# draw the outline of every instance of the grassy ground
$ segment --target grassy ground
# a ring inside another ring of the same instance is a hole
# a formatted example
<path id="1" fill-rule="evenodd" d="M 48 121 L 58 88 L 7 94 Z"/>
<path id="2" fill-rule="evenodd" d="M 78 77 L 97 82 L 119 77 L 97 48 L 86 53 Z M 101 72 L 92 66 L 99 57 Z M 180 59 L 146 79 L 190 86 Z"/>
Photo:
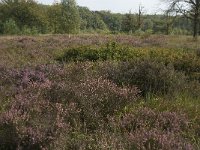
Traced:
<path id="1" fill-rule="evenodd" d="M 125 35 L 47 35 L 43 36 L 4 36 L 0 37 L 0 110 L 0 140 L 4 144 L 1 144 L 0 149 L 104 149 L 200 149 L 200 59 L 200 46 L 199 41 L 193 41 L 191 37 L 187 36 L 165 36 L 159 35 L 138 37 Z M 8 134 L 12 136 L 5 136 Z"/>

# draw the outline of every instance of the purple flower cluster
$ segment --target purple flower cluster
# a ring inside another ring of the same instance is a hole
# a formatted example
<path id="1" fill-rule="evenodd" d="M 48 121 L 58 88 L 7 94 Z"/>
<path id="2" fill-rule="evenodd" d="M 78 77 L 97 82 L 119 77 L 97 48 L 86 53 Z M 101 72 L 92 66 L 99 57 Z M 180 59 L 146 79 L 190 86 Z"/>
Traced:
<path id="1" fill-rule="evenodd" d="M 1 74 L 7 74 L 7 76 L 2 76 L 1 82 L 4 83 L 3 88 L 5 92 L 8 85 L 13 87 L 12 96 L 6 109 L 0 116 L 0 125 L 4 129 L 11 126 L 14 129 L 17 140 L 9 141 L 20 148 L 26 148 L 30 149 L 35 147 L 40 148 L 48 148 L 49 143 L 53 143 L 60 134 L 60 133 L 65 132 L 67 137 L 67 132 L 70 132 L 79 128 L 86 128 L 92 132 L 98 129 L 105 121 L 107 117 L 113 115 L 129 103 L 134 101 L 137 97 L 139 90 L 133 87 L 131 88 L 126 87 L 122 88 L 107 80 L 87 73 L 89 64 L 86 65 L 66 68 L 52 65 L 46 66 L 39 66 L 34 68 L 16 69 L 4 69 Z M 12 79 L 6 85 L 4 80 L 8 79 Z M 73 75 L 75 71 L 77 75 Z"/>
<path id="2" fill-rule="evenodd" d="M 120 118 L 117 122 L 112 119 L 113 125 L 120 130 L 128 140 L 130 150 L 131 149 L 145 149 L 143 150 L 150 149 L 185 149 L 192 150 L 193 146 L 184 139 L 182 135 L 185 131 L 186 133 L 189 126 L 189 122 L 185 115 L 174 113 L 176 112 L 157 112 L 152 110 L 148 108 L 142 108 L 134 112 L 126 114 Z"/>

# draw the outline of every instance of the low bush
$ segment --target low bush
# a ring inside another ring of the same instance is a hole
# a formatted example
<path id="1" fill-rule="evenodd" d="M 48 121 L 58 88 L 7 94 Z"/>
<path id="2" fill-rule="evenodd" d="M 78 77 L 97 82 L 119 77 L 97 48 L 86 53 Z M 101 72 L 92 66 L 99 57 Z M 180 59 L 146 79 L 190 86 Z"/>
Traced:
<path id="1" fill-rule="evenodd" d="M 75 131 L 85 132 L 86 129 L 89 133 L 94 133 L 99 129 L 103 127 L 107 121 L 107 117 L 112 116 L 123 109 L 126 106 L 135 101 L 139 92 L 138 88 L 119 87 L 111 81 L 86 73 L 87 65 L 85 66 L 80 66 L 64 68 L 57 66 L 41 66 L 34 68 L 29 68 L 18 70 L 1 69 L 4 75 L 6 73 L 11 80 L 8 83 L 3 80 L 7 79 L 5 76 L 1 78 L 2 90 L 6 91 L 8 85 L 14 87 L 11 92 L 13 96 L 10 99 L 9 103 L 1 114 L 0 119 L 0 138 L 4 144 L 0 146 L 0 148 L 8 149 L 12 146 L 21 149 L 38 149 L 47 148 L 51 145 L 53 146 L 57 138 L 61 136 L 61 133 L 65 133 L 65 138 L 70 140 L 72 135 Z M 8 133 L 6 132 L 13 132 L 8 135 L 14 135 L 6 138 L 3 137 Z M 79 74 L 74 75 L 74 72 L 82 72 Z"/>
<path id="2" fill-rule="evenodd" d="M 195 74 L 200 72 L 200 60 L 197 54 L 198 53 L 179 50 L 176 51 L 171 49 L 155 48 L 138 48 L 130 47 L 119 45 L 114 42 L 110 42 L 112 43 L 108 43 L 106 46 L 100 47 L 92 47 L 88 46 L 84 47 L 73 48 L 66 51 L 65 54 L 57 59 L 58 60 L 62 62 L 79 61 L 105 61 L 107 60 L 122 61 L 139 60 L 148 59 L 162 63 L 166 65 L 170 65 L 174 66 L 175 70 L 179 71 L 184 72 L 192 79 L 193 74 L 195 73 Z"/>
<path id="3" fill-rule="evenodd" d="M 192 150 L 194 148 L 192 144 L 185 139 L 184 139 L 182 134 L 188 132 L 189 122 L 185 115 L 172 112 L 156 112 L 148 108 L 140 108 L 132 112 L 130 112 L 120 117 L 122 118 L 115 118 L 117 119 L 112 118 L 111 123 L 113 125 L 112 128 L 118 129 L 123 135 L 127 141 L 127 149 L 156 149 L 154 150 L 161 149 L 188 149 Z"/>
<path id="4" fill-rule="evenodd" d="M 117 45 L 115 42 L 110 42 L 112 43 L 108 43 L 106 46 L 102 47 L 90 47 L 90 46 L 74 48 L 67 50 L 64 55 L 58 58 L 57 60 L 62 62 L 79 61 L 95 61 L 116 60 L 128 60 L 133 58 L 134 52 L 132 55 L 130 48 Z"/>
<path id="5" fill-rule="evenodd" d="M 110 63 L 104 64 L 99 68 L 102 68 L 100 72 L 102 72 L 101 74 L 108 78 L 108 79 L 113 81 L 119 85 L 136 85 L 141 91 L 143 95 L 145 95 L 149 93 L 156 94 L 174 94 L 182 91 L 187 83 L 186 76 L 182 73 L 175 71 L 172 65 L 167 65 L 167 66 L 163 63 L 146 59 L 147 60 L 141 60 L 129 62 L 124 62 L 114 63 L 116 64 Z"/>
<path id="6" fill-rule="evenodd" d="M 10 35 L 19 34 L 20 30 L 16 23 L 13 19 L 10 19 L 6 21 L 3 25 L 3 33 L 6 34 Z"/>
<path id="7" fill-rule="evenodd" d="M 37 28 L 35 27 L 29 28 L 31 27 L 25 26 L 24 26 L 21 31 L 21 34 L 24 35 L 37 35 L 39 32 Z"/>

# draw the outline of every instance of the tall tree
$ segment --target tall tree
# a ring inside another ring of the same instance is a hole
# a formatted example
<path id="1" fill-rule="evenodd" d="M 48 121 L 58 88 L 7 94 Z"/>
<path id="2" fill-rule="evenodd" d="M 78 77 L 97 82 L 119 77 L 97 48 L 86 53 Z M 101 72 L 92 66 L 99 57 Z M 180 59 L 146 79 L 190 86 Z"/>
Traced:
<path id="1" fill-rule="evenodd" d="M 153 19 L 146 18 L 148 19 L 144 19 L 142 27 L 142 30 L 145 31 L 149 30 L 149 31 L 153 29 L 153 24 L 154 24 L 152 20 Z"/>
<path id="2" fill-rule="evenodd" d="M 131 33 L 135 31 L 136 29 L 136 25 L 137 27 L 136 23 L 136 19 L 134 15 L 130 12 L 127 14 L 126 13 L 122 21 L 122 29 L 124 32 L 128 32 Z"/>
<path id="3" fill-rule="evenodd" d="M 38 30 L 41 30 L 42 34 L 43 32 L 45 27 L 46 29 L 47 24 L 46 19 L 44 15 L 45 13 L 38 3 L 37 2 L 33 0 L 1 0 L 0 3 L 1 3 L 0 16 L 1 19 L 3 23 L 7 22 L 11 19 L 16 22 L 16 25 L 21 29 L 26 26 L 26 27 L 30 28 L 37 27 Z"/>
<path id="4" fill-rule="evenodd" d="M 102 11 L 98 12 L 105 23 L 108 27 L 108 29 L 114 33 L 115 32 L 117 32 L 121 30 L 122 19 L 122 15 L 120 14 L 111 13 L 110 11 Z"/>
<path id="5" fill-rule="evenodd" d="M 57 3 L 54 3 L 54 5 L 50 6 L 47 12 L 48 12 L 48 19 L 50 31 L 53 33 L 62 33 L 62 28 L 60 22 L 61 24 L 61 13 L 62 15 L 61 10 L 61 5 Z"/>
<path id="6" fill-rule="evenodd" d="M 200 16 L 200 0 L 164 0 L 166 1 L 170 4 L 169 7 L 169 9 L 180 13 L 185 17 L 191 20 L 193 24 L 193 37 L 196 38 L 198 37 L 199 28 Z"/>
<path id="7" fill-rule="evenodd" d="M 177 12 L 172 12 L 169 10 L 167 10 L 164 15 L 165 19 L 165 24 L 166 22 L 165 28 L 166 32 L 164 33 L 167 35 L 169 35 L 171 30 L 172 30 L 173 24 L 174 23 L 176 18 L 177 18 Z"/>
<path id="8" fill-rule="evenodd" d="M 60 23 L 62 27 L 64 33 L 77 33 L 79 31 L 80 27 L 80 18 L 79 13 L 75 0 L 62 0 L 61 5 L 62 6 L 61 9 L 61 21 Z"/>
<path id="9" fill-rule="evenodd" d="M 139 6 L 138 14 L 136 15 L 138 15 L 137 22 L 137 28 L 140 29 L 141 29 L 143 21 L 142 18 L 144 11 L 144 7 L 140 5 Z"/>

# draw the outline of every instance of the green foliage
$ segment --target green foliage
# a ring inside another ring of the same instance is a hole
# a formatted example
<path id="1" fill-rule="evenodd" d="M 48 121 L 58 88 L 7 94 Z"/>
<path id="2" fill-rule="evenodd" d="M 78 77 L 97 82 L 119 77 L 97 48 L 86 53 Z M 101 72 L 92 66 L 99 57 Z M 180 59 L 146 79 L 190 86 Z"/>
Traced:
<path id="1" fill-rule="evenodd" d="M 98 49 L 96 49 L 88 47 L 82 47 L 78 48 L 75 48 L 67 50 L 67 52 L 65 52 L 64 56 L 63 56 L 57 59 L 60 61 L 66 62 L 75 61 L 95 61 L 99 59 L 99 53 Z"/>
<path id="2" fill-rule="evenodd" d="M 153 28 L 153 21 L 150 19 L 144 19 L 142 29 L 144 31 L 152 30 Z"/>
<path id="3" fill-rule="evenodd" d="M 158 33 L 161 34 L 165 33 L 165 20 L 161 17 L 160 16 L 157 18 L 155 18 L 153 28 L 154 33 Z"/>
<path id="4" fill-rule="evenodd" d="M 80 30 L 85 33 L 114 33 L 112 34 L 121 33 L 127 33 L 131 34 L 138 30 L 138 25 L 137 21 L 136 14 L 127 13 L 127 14 L 112 13 L 108 11 L 92 11 L 85 7 L 77 7 L 75 0 L 64 0 L 60 3 L 52 5 L 44 5 L 40 4 L 33 0 L 27 0 L 17 1 L 5 0 L 0 2 L 0 24 L 3 24 L 10 19 L 13 19 L 19 28 L 22 33 L 24 26 L 30 29 L 35 28 L 38 32 L 43 34 L 48 33 L 78 33 Z M 141 15 L 144 19 L 143 24 L 141 21 L 141 30 L 145 32 L 151 30 L 156 34 L 166 34 L 167 27 L 167 23 L 166 19 L 164 15 Z M 185 19 L 181 16 L 178 16 L 174 21 L 173 25 L 170 25 L 170 31 L 172 30 L 174 34 L 191 34 L 192 26 L 192 21 Z M 0 33 L 4 32 L 0 25 Z"/>
<path id="5" fill-rule="evenodd" d="M 134 33 L 136 34 L 134 35 L 140 36 L 144 34 L 145 32 L 140 29 L 136 30 Z"/>
<path id="6" fill-rule="evenodd" d="M 135 31 L 136 27 L 136 19 L 134 15 L 130 13 L 126 14 L 125 14 L 124 18 L 123 16 L 122 25 L 122 31 L 129 33 L 133 33 Z"/>
<path id="7" fill-rule="evenodd" d="M 30 28 L 26 26 L 24 26 L 21 31 L 21 34 L 24 35 L 34 35 L 38 34 L 38 31 L 36 27 Z"/>
<path id="8" fill-rule="evenodd" d="M 6 21 L 3 26 L 3 30 L 4 34 L 8 34 L 12 35 L 15 34 L 19 34 L 20 31 L 16 23 L 13 19 L 10 19 Z"/>
<path id="9" fill-rule="evenodd" d="M 35 27 L 31 28 L 27 26 L 22 27 L 22 29 L 20 30 L 13 20 L 8 20 L 3 26 L 3 30 L 5 35 L 35 35 L 39 33 L 38 29 Z"/>
<path id="10" fill-rule="evenodd" d="M 91 11 L 88 8 L 84 7 L 79 7 L 79 11 L 82 22 L 81 25 L 81 29 L 86 31 L 99 30 L 107 30 L 107 27 L 104 21 L 99 14 L 99 13 Z"/>
<path id="11" fill-rule="evenodd" d="M 174 28 L 171 32 L 172 35 L 189 35 L 191 33 L 189 31 L 184 29 L 178 28 Z"/>
<path id="12" fill-rule="evenodd" d="M 82 24 L 82 20 L 80 18 L 78 9 L 74 0 L 65 0 L 60 4 L 56 4 L 49 7 L 47 11 L 48 15 L 48 19 L 50 30 L 51 32 L 56 33 L 78 33 Z"/>
<path id="13" fill-rule="evenodd" d="M 97 29 L 106 30 L 107 26 L 106 28 L 106 25 L 100 17 L 96 14 L 92 16 L 92 20 L 93 22 L 91 24 L 93 29 Z"/>
<path id="14" fill-rule="evenodd" d="M 143 94 L 153 93 L 168 94 L 166 93 L 174 94 L 182 92 L 182 90 L 187 91 L 192 88 L 199 89 L 199 84 L 193 83 L 186 83 L 189 81 L 200 80 L 200 75 L 199 77 L 200 69 L 200 62 L 198 57 L 196 53 L 190 52 L 185 52 L 181 50 L 174 51 L 169 49 L 155 48 L 132 48 L 118 45 L 114 42 L 110 42 L 106 46 L 98 48 L 94 47 L 83 47 L 73 48 L 66 51 L 65 54 L 57 59 L 62 62 L 81 61 L 94 61 L 92 62 L 101 61 L 123 61 L 126 63 L 122 63 L 113 70 L 113 66 L 111 67 L 110 78 L 116 81 L 116 83 L 123 85 L 136 85 L 142 90 Z M 134 61 L 130 63 L 126 61 Z M 196 95 L 194 91 L 193 95 Z M 102 74 L 107 74 L 107 72 Z"/>
<path id="15" fill-rule="evenodd" d="M 108 60 L 128 60 L 134 57 L 133 55 L 135 54 L 131 53 L 131 49 L 127 47 L 123 47 L 118 45 L 114 42 L 110 42 L 112 43 L 109 43 L 105 46 L 100 48 L 90 47 L 83 47 L 73 48 L 66 51 L 64 55 L 57 59 L 57 60 L 66 62 L 75 61 L 95 61 L 99 60 L 103 61 Z"/>
<path id="16" fill-rule="evenodd" d="M 48 11 L 48 19 L 50 30 L 51 32 L 55 33 L 59 33 L 63 32 L 60 30 L 62 30 L 60 22 L 61 22 L 61 17 L 60 19 L 61 13 L 61 5 L 53 5 L 49 7 L 47 13 Z"/>
<path id="17" fill-rule="evenodd" d="M 41 33 L 45 33 L 47 29 L 47 22 L 44 10 L 40 5 L 35 2 L 31 0 L 27 0 L 29 1 L 5 1 L 2 5 L 2 9 L 0 10 L 0 14 L 2 14 L 1 18 L 2 22 L 6 22 L 8 19 L 12 19 L 16 24 L 19 28 L 21 31 L 25 25 L 26 26 L 29 28 L 37 28 L 38 31 L 39 29 Z M 7 33 L 7 31 L 4 31 L 4 33 Z M 15 34 L 17 34 L 16 32 Z M 14 12 L 16 13 L 13 13 Z"/>
<path id="18" fill-rule="evenodd" d="M 175 51 L 170 49 L 162 48 L 135 48 L 116 44 L 116 42 L 111 42 L 106 45 L 107 46 L 98 47 L 94 47 L 88 46 L 72 48 L 73 49 L 67 49 L 64 55 L 59 58 L 59 60 L 68 61 L 66 62 L 73 61 L 91 61 L 104 60 L 108 60 L 125 61 L 138 59 L 141 60 L 145 58 L 149 58 L 152 60 L 158 60 L 156 61 L 169 65 L 167 64 L 172 64 L 175 68 L 176 70 L 184 72 L 188 74 L 192 74 L 194 72 L 200 72 L 200 61 L 198 56 L 197 53 L 193 52 L 189 52 L 181 50 L 177 50 Z M 142 38 L 144 37 L 148 38 L 148 34 L 143 33 L 141 37 Z"/>
<path id="19" fill-rule="evenodd" d="M 114 32 L 121 31 L 122 21 L 122 15 L 120 14 L 112 14 L 111 12 L 107 11 L 101 11 L 97 13 L 101 16 L 101 17 L 109 29 L 110 31 Z"/>
<path id="20" fill-rule="evenodd" d="M 77 6 L 76 7 L 76 3 L 75 0 L 62 0 L 61 5 L 61 13 L 60 15 L 61 19 L 59 23 L 61 26 L 62 33 L 75 33 L 79 32 L 80 26 L 80 18 Z"/>

